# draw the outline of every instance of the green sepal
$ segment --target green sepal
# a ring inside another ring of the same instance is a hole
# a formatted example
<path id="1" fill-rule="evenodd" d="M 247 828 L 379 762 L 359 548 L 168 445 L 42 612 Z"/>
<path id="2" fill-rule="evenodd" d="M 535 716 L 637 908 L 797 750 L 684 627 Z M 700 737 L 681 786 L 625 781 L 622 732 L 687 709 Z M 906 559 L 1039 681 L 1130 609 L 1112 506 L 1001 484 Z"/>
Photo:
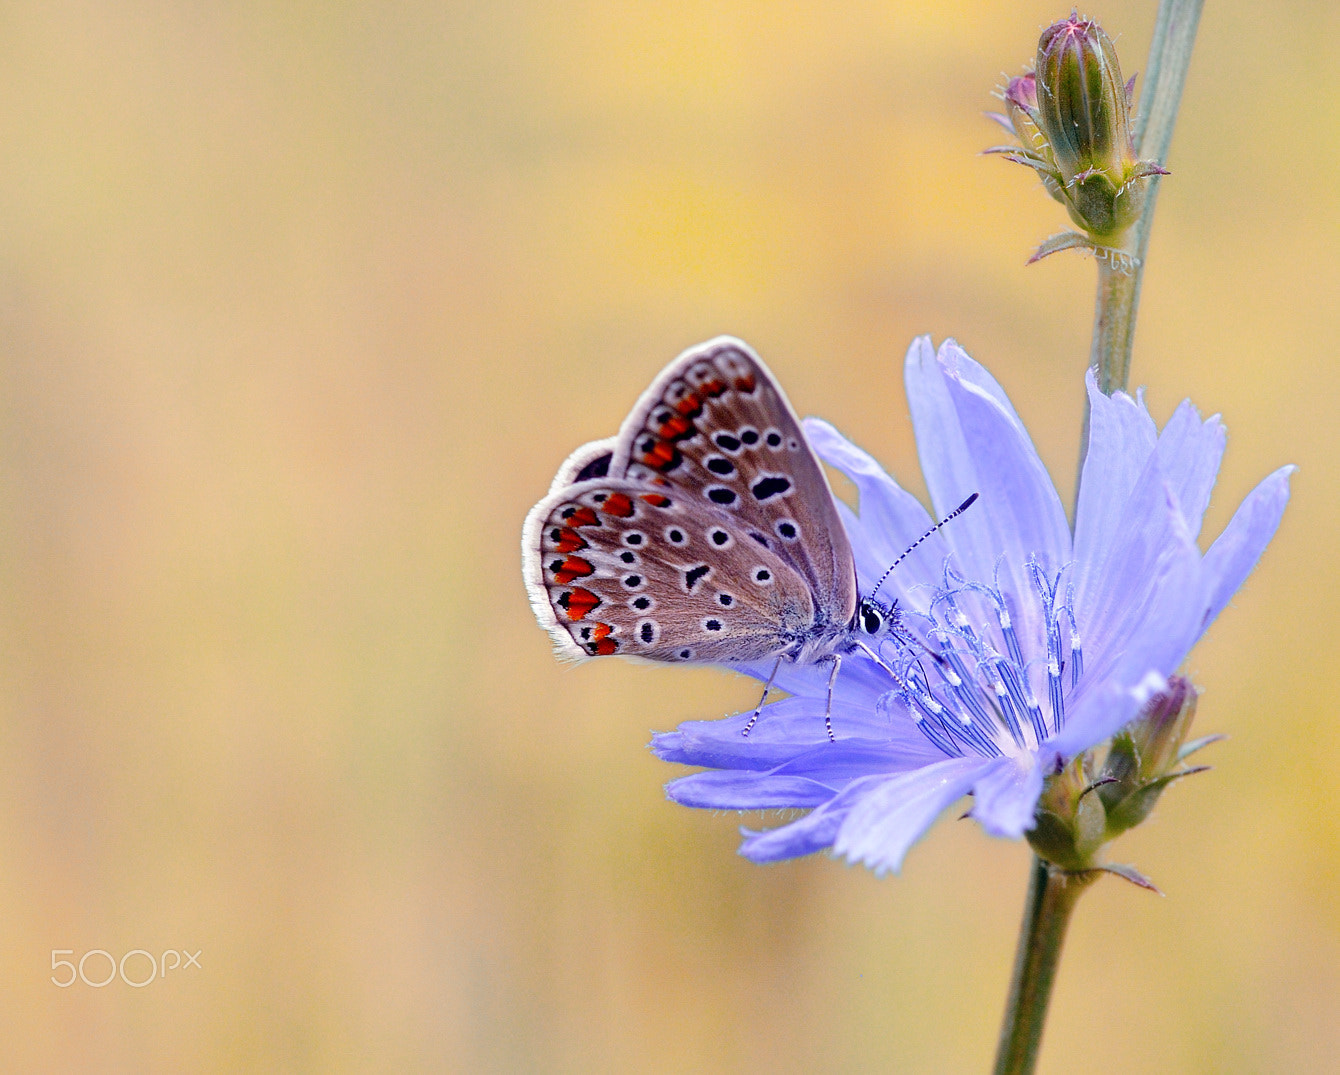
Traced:
<path id="1" fill-rule="evenodd" d="M 1165 894 L 1147 877 L 1132 866 L 1120 864 L 1105 864 L 1094 868 L 1115 875 L 1133 884 L 1162 896 Z"/>
<path id="2" fill-rule="evenodd" d="M 1032 264 L 1046 257 L 1063 250 L 1078 248 L 1092 250 L 1095 244 L 1085 235 L 1072 231 L 1067 231 L 1052 236 L 1039 245 L 1026 264 Z"/>
<path id="3" fill-rule="evenodd" d="M 1210 766 L 1199 766 L 1188 769 L 1176 770 L 1142 784 L 1119 801 L 1107 809 L 1107 835 L 1110 839 L 1142 823 L 1152 811 L 1163 791 L 1174 782 L 1188 776 L 1210 770 Z"/>
<path id="4" fill-rule="evenodd" d="M 1178 750 L 1177 759 L 1179 763 L 1206 746 L 1218 741 L 1228 739 L 1225 734 L 1211 734 L 1186 743 Z"/>

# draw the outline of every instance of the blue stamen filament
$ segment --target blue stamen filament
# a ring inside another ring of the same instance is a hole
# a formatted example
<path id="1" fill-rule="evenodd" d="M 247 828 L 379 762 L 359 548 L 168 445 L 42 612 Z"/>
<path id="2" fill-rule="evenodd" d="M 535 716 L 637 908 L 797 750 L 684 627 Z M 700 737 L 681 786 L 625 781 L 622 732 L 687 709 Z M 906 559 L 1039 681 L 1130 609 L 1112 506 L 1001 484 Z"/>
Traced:
<path id="1" fill-rule="evenodd" d="M 1071 668 L 1069 691 L 1076 689 L 1083 672 L 1080 638 L 1073 612 L 1073 586 L 1067 586 L 1065 604 L 1057 601 L 1064 570 L 1050 578 L 1032 557 L 1025 565 L 1041 614 L 1036 643 L 1028 646 L 1016 627 L 1010 601 L 999 586 L 1000 562 L 996 566 L 994 585 L 968 581 L 952 573 L 946 563 L 943 586 L 937 590 L 926 613 L 911 613 L 927 623 L 925 636 L 938 643 L 935 686 L 927 680 L 921 652 L 908 641 L 899 640 L 901 661 L 879 663 L 892 674 L 896 687 L 879 700 L 878 710 L 895 720 L 892 702 L 895 697 L 929 742 L 948 757 L 962 757 L 965 753 L 989 757 L 1036 749 L 1064 727 L 1067 688 L 1063 676 L 1067 663 Z M 988 603 L 988 620 L 976 628 L 957 598 L 964 593 L 979 595 Z M 1036 696 L 1029 668 L 1045 664 L 1047 687 L 1046 706 Z M 1070 659 L 1063 659 L 1063 617 L 1069 630 Z M 1037 656 L 1030 662 L 1025 653 L 1031 649 Z"/>

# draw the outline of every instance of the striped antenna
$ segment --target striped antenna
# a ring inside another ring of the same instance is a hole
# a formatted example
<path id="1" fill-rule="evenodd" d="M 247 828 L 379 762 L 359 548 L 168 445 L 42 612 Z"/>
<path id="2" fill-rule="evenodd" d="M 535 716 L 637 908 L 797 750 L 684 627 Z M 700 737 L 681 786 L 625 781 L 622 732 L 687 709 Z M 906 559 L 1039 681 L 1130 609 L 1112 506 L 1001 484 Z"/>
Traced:
<path id="1" fill-rule="evenodd" d="M 905 558 L 923 542 L 952 520 L 961 514 L 978 499 L 978 493 L 973 493 L 957 507 L 910 545 L 893 563 L 885 572 L 869 596 L 873 598 L 891 573 Z"/>

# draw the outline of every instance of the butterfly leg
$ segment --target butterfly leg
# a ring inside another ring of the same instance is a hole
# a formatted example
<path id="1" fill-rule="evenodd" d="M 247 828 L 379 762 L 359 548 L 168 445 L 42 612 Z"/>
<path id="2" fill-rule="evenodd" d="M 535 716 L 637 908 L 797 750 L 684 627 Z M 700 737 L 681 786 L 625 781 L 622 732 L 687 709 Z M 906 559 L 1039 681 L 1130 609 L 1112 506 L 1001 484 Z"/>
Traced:
<path id="1" fill-rule="evenodd" d="M 835 744 L 836 740 L 831 720 L 831 713 L 834 687 L 842 661 L 841 655 L 833 654 L 829 659 L 833 662 L 833 667 L 829 677 L 827 688 L 827 702 L 825 716 L 825 725 L 829 740 Z"/>
<path id="2" fill-rule="evenodd" d="M 742 735 L 747 737 L 760 715 L 769 693 L 774 679 L 782 659 L 780 656 L 775 663 L 763 690 L 761 699 L 751 717 L 742 731 Z"/>
<path id="3" fill-rule="evenodd" d="M 857 640 L 856 645 L 891 676 L 899 687 L 903 687 L 903 680 L 898 673 L 878 652 L 863 641 Z"/>

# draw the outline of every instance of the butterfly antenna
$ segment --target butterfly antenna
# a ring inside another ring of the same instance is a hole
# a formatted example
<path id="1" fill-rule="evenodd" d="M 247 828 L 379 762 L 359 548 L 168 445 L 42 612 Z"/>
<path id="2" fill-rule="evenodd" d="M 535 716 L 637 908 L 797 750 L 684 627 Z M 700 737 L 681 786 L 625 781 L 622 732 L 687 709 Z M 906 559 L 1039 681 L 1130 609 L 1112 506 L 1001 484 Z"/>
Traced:
<path id="1" fill-rule="evenodd" d="M 910 545 L 893 563 L 885 572 L 869 595 L 872 599 L 896 567 L 913 551 L 922 543 L 952 520 L 968 509 L 978 498 L 979 493 L 973 493 L 957 507 Z"/>

